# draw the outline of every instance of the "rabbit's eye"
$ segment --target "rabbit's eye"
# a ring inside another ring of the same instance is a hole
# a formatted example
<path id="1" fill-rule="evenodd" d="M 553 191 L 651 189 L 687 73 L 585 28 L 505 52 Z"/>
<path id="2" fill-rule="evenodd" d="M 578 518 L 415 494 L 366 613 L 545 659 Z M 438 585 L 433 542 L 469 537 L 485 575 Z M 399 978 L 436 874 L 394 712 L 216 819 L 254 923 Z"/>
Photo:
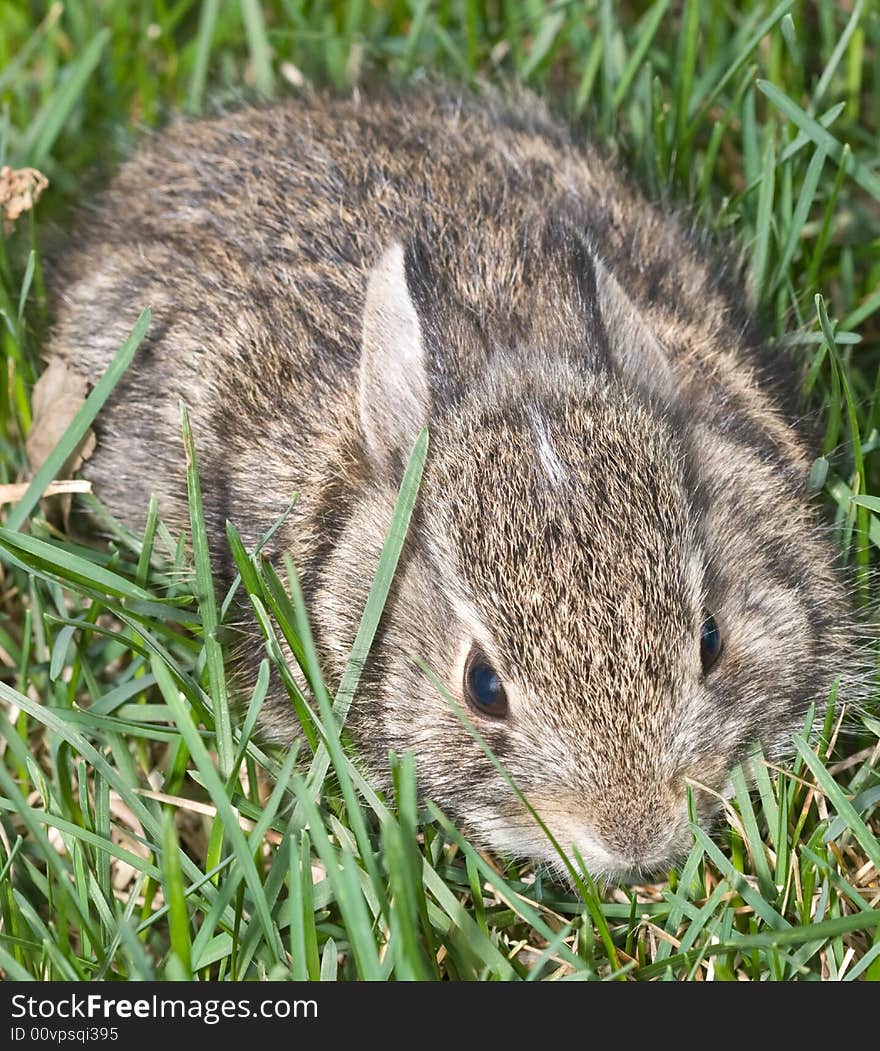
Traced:
<path id="1" fill-rule="evenodd" d="M 703 622 L 701 629 L 701 661 L 704 674 L 708 673 L 718 661 L 722 651 L 722 639 L 715 619 L 710 614 Z"/>
<path id="2" fill-rule="evenodd" d="M 479 714 L 496 718 L 503 718 L 507 715 L 508 707 L 507 695 L 500 677 L 482 653 L 474 648 L 468 657 L 464 674 L 464 693 L 469 705 Z"/>

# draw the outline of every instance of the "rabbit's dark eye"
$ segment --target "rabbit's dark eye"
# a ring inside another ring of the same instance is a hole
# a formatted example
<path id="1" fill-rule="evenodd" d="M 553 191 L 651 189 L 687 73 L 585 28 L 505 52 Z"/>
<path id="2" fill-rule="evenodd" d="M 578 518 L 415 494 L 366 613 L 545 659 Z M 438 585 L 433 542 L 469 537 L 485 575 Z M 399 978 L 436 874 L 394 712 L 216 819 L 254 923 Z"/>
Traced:
<path id="1" fill-rule="evenodd" d="M 701 661 L 704 674 L 708 673 L 717 662 L 722 652 L 722 639 L 715 619 L 710 614 L 703 622 L 701 629 Z"/>
<path id="2" fill-rule="evenodd" d="M 469 705 L 479 714 L 495 718 L 503 718 L 507 715 L 508 703 L 504 686 L 498 674 L 485 657 L 479 650 L 474 649 L 468 657 L 464 674 L 464 693 Z"/>

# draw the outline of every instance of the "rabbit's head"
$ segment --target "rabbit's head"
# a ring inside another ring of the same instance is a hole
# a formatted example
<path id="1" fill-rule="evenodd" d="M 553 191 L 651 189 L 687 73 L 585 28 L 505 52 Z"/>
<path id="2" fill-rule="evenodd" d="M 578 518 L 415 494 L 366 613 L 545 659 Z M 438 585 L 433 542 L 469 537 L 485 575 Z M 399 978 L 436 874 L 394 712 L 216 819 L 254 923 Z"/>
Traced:
<path id="1" fill-rule="evenodd" d="M 692 786 L 700 820 L 709 820 L 728 788 L 731 769 L 757 741 L 770 756 L 789 748 L 812 703 L 823 706 L 845 659 L 846 601 L 831 565 L 831 552 L 814 525 L 803 488 L 807 461 L 777 415 L 747 389 L 736 406 L 719 378 L 685 366 L 661 344 L 616 279 L 578 240 L 548 255 L 546 280 L 558 290 L 552 311 L 543 299 L 526 346 L 496 346 L 452 398 L 442 362 L 477 359 L 476 348 L 462 348 L 469 326 L 422 321 L 417 258 L 399 244 L 388 249 L 372 273 L 367 294 L 360 390 L 361 423 L 370 478 L 330 560 L 316 608 L 325 639 L 352 639 L 359 583 L 376 561 L 403 464 L 421 427 L 429 426 L 431 446 L 412 528 L 352 719 L 362 748 L 373 768 L 382 769 L 390 749 L 415 753 L 421 789 L 487 846 L 555 862 L 555 850 L 520 798 L 522 793 L 566 852 L 576 849 L 593 873 L 611 877 L 652 871 L 681 855 L 691 841 L 687 789 Z M 413 657 L 421 657 L 445 688 L 439 689 Z"/>

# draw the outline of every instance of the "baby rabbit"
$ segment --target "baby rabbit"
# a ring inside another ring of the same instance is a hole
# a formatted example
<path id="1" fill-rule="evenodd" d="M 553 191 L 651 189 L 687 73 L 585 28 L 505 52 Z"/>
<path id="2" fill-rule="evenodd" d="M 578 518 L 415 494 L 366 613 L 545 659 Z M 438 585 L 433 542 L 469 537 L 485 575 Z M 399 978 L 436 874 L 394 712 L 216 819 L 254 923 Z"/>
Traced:
<path id="1" fill-rule="evenodd" d="M 298 492 L 296 509 L 276 536 L 273 557 L 289 552 L 301 573 L 328 682 L 338 681 L 371 583 L 407 457 L 421 428 L 429 427 L 430 449 L 411 532 L 349 722 L 365 764 L 382 782 L 390 749 L 415 753 L 421 788 L 487 847 L 557 863 L 552 845 L 411 655 L 420 655 L 435 670 L 564 848 L 576 847 L 595 876 L 627 878 L 665 866 L 690 846 L 686 789 L 695 782 L 701 820 L 710 820 L 734 766 L 757 740 L 770 756 L 785 752 L 812 702 L 821 708 L 849 660 L 850 612 L 832 550 L 810 506 L 806 483 L 811 459 L 795 424 L 797 369 L 766 341 L 744 307 L 744 291 L 687 220 L 649 202 L 602 158 L 531 103 L 415 94 L 402 98 L 314 98 L 178 124 L 142 146 L 101 199 L 55 273 L 57 323 L 49 352 L 94 381 L 146 306 L 153 308 L 153 328 L 97 424 L 98 447 L 84 471 L 111 512 L 137 529 L 152 491 L 171 527 L 189 526 L 178 399 L 191 409 L 214 561 L 233 573 L 223 528 L 228 518 L 254 546 Z M 287 695 L 277 682 L 265 707 L 264 731 L 280 743 L 294 740 L 299 727 Z M 251 664 L 264 654 L 251 640 Z"/>

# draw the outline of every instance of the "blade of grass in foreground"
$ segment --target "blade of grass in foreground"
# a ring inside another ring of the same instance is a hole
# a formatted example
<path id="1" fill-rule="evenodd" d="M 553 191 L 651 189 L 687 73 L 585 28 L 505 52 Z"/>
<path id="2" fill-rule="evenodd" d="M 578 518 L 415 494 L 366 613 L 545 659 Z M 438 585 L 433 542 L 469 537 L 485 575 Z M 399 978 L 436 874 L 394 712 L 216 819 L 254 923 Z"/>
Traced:
<path id="1" fill-rule="evenodd" d="M 152 659 L 152 670 L 164 698 L 172 712 L 194 762 L 218 812 L 218 819 L 222 821 L 253 898 L 258 920 L 268 943 L 279 956 L 283 959 L 283 950 L 277 930 L 271 919 L 263 886 L 256 869 L 248 844 L 219 775 L 192 719 L 190 712 L 181 698 L 171 673 L 160 658 L 154 655 Z"/>
<path id="2" fill-rule="evenodd" d="M 705 945 L 698 950 L 690 949 L 661 961 L 650 964 L 640 969 L 639 976 L 643 979 L 651 979 L 661 976 L 667 967 L 678 967 L 702 957 L 709 957 L 738 952 L 745 952 L 751 949 L 776 949 L 786 946 L 802 945 L 814 942 L 824 942 L 843 933 L 880 927 L 880 912 L 858 913 L 786 930 L 770 931 L 754 935 L 742 935 L 731 941 Z"/>
<path id="3" fill-rule="evenodd" d="M 161 858 L 163 879 L 162 884 L 164 898 L 169 907 L 169 927 L 172 950 L 184 972 L 186 979 L 192 978 L 190 923 L 184 888 L 183 878 L 179 863 L 180 849 L 172 812 L 166 812 L 163 817 L 162 830 L 162 854 Z"/>
<path id="4" fill-rule="evenodd" d="M 120 348 L 103 375 L 97 383 L 53 450 L 35 475 L 22 498 L 10 513 L 7 522 L 7 528 L 14 531 L 20 529 L 42 496 L 45 489 L 85 437 L 94 419 L 107 400 L 131 361 L 150 324 L 151 313 L 148 307 L 142 312 L 131 333 Z"/>
<path id="5" fill-rule="evenodd" d="M 32 718 L 60 737 L 108 782 L 135 816 L 149 837 L 157 842 L 161 837 L 161 825 L 135 789 L 136 778 L 112 765 L 106 756 L 86 738 L 69 719 L 70 713 L 65 710 L 48 708 L 26 696 L 18 693 L 0 680 L 0 699 L 24 711 Z M 191 881 L 198 881 L 201 875 L 200 869 L 185 853 L 180 860 Z M 205 893 L 213 897 L 213 887 L 205 887 Z M 11 743 L 12 733 L 8 732 L 5 736 Z M 0 714 L 0 724 L 5 720 Z"/>
<path id="6" fill-rule="evenodd" d="M 66 584 L 74 586 L 80 585 L 92 592 L 102 593 L 120 599 L 148 602 L 151 598 L 149 593 L 118 574 L 112 572 L 71 552 L 61 545 L 49 543 L 31 536 L 0 527 L 0 547 L 29 573 L 46 575 L 47 579 L 60 579 Z"/>
<path id="7" fill-rule="evenodd" d="M 333 713 L 340 723 L 344 722 L 355 693 L 381 617 L 407 534 L 419 488 L 428 449 L 428 433 L 425 428 L 420 434 L 414 446 L 405 471 L 390 525 L 354 643 L 333 704 Z M 322 784 L 330 762 L 328 750 L 322 742 L 315 756 L 308 777 L 309 784 Z"/>
<path id="8" fill-rule="evenodd" d="M 415 502 L 428 447 L 428 432 L 423 430 L 416 442 L 406 469 L 389 529 L 358 632 L 331 716 L 328 699 L 323 696 L 323 686 L 302 597 L 293 567 L 288 568 L 289 585 L 293 593 L 290 609 L 278 609 L 282 619 L 292 619 L 293 623 L 281 625 L 283 633 L 295 632 L 305 664 L 304 673 L 316 687 L 325 739 L 321 742 L 306 779 L 310 792 L 319 793 L 333 758 L 362 859 L 378 896 L 382 902 L 380 875 L 368 841 L 366 828 L 354 788 L 355 784 L 381 819 L 386 812 L 368 787 L 361 784 L 356 770 L 347 759 L 338 737 L 339 729 L 355 691 L 381 615 L 404 542 Z M 265 887 L 268 900 L 273 903 L 288 869 L 283 858 L 274 863 Z M 244 938 L 243 956 L 248 959 L 256 947 L 256 927 L 250 927 Z M 291 829 L 300 826 L 301 800 L 292 819 Z"/>
<path id="9" fill-rule="evenodd" d="M 878 872 L 880 872 L 880 844 L 827 769 L 803 737 L 796 735 L 794 741 L 797 750 L 816 780 L 818 789 L 825 795 L 860 845 Z"/>
<path id="10" fill-rule="evenodd" d="M 427 934 L 431 931 L 421 877 L 421 855 L 419 851 L 416 821 L 416 783 L 414 759 L 410 754 L 393 763 L 393 775 L 398 805 L 397 819 L 390 815 L 383 820 L 381 827 L 385 869 L 388 877 L 390 897 L 389 922 L 391 935 L 389 945 L 394 958 L 394 971 L 398 980 L 439 980 L 440 976 L 436 968 L 436 950 L 425 952 L 432 947 L 423 944 L 420 932 Z"/>
<path id="11" fill-rule="evenodd" d="M 340 791 L 346 804 L 346 811 L 362 862 L 370 877 L 378 900 L 383 903 L 383 883 L 376 858 L 370 843 L 366 821 L 351 775 L 353 764 L 343 746 L 340 725 L 333 715 L 328 691 L 324 685 L 301 586 L 291 560 L 286 557 L 285 562 L 296 621 L 295 627 L 301 639 L 306 658 L 306 666 L 303 670 L 315 688 L 314 692 L 324 729 L 322 743 L 326 744 L 329 759 L 336 773 Z M 306 789 L 318 796 L 324 783 L 315 784 L 307 779 Z M 302 793 L 298 792 L 299 800 L 297 812 L 302 804 Z M 319 846 L 319 840 L 315 837 L 315 845 Z"/>
<path id="12" fill-rule="evenodd" d="M 292 977 L 294 981 L 318 980 L 320 976 L 320 962 L 317 931 L 315 923 L 314 890 L 311 863 L 311 842 L 307 831 L 303 831 L 298 842 L 293 836 L 289 838 L 290 865 L 289 930 Z"/>
<path id="13" fill-rule="evenodd" d="M 218 639 L 219 620 L 210 557 L 195 444 L 186 406 L 181 401 L 180 406 L 186 462 L 187 487 L 197 598 L 202 621 L 204 645 L 211 696 L 214 703 L 213 712 L 220 770 L 224 778 L 229 778 L 233 768 L 234 748 L 223 654 Z M 222 825 L 218 824 L 214 827 L 221 830 L 215 834 L 222 838 Z M 220 860 L 218 856 L 213 858 L 213 864 Z"/>
<path id="14" fill-rule="evenodd" d="M 353 855 L 345 846 L 338 852 L 328 837 L 325 825 L 308 789 L 302 780 L 298 780 L 294 786 L 299 802 L 310 828 L 316 849 L 324 864 L 343 918 L 357 966 L 358 976 L 363 980 L 378 980 L 382 977 L 379 957 L 373 933 L 373 925 L 364 897 L 359 887 L 356 872 L 357 866 Z"/>

